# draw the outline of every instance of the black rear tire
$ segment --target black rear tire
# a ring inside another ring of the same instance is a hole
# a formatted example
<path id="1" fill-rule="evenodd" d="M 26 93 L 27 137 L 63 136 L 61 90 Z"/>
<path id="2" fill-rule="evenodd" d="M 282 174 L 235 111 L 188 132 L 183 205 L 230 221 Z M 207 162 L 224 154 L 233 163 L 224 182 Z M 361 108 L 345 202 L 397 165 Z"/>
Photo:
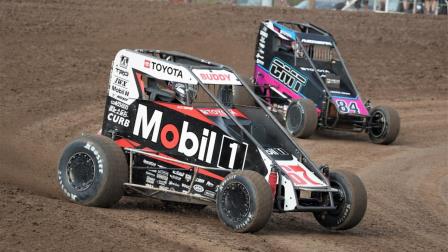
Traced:
<path id="1" fill-rule="evenodd" d="M 346 230 L 354 227 L 360 223 L 365 213 L 367 206 L 367 192 L 362 182 L 358 176 L 353 173 L 346 171 L 334 171 L 330 173 L 330 183 L 332 187 L 337 189 L 340 191 L 333 194 L 335 204 L 338 209 L 330 211 L 314 212 L 314 216 L 321 225 L 332 230 Z M 328 203 L 328 197 L 326 193 L 321 195 L 323 201 Z"/>
<path id="2" fill-rule="evenodd" d="M 272 212 L 273 206 L 272 192 L 269 185 L 266 181 L 263 176 L 256 172 L 247 170 L 248 171 L 238 171 L 230 173 L 218 187 L 216 204 L 219 218 L 224 224 L 236 232 L 256 232 L 263 228 L 269 220 Z"/>
<path id="3" fill-rule="evenodd" d="M 302 99 L 293 101 L 288 107 L 286 117 L 286 127 L 289 133 L 296 137 L 301 138 L 307 138 L 311 136 L 317 128 L 318 116 L 314 102 L 308 99 L 304 98 Z"/>
<path id="4" fill-rule="evenodd" d="M 116 145 L 114 141 L 104 136 L 83 136 L 73 141 L 65 147 L 59 162 L 58 171 L 58 179 L 60 187 L 64 195 L 70 200 L 82 205 L 102 207 L 109 207 L 119 201 L 123 194 L 122 185 L 126 182 L 127 176 L 127 164 L 125 156 L 121 148 Z"/>
<path id="5" fill-rule="evenodd" d="M 397 137 L 399 133 L 400 127 L 400 120 L 399 113 L 391 107 L 383 106 L 379 106 L 374 108 L 371 112 L 371 117 L 369 121 L 369 128 L 368 132 L 370 140 L 374 143 L 386 145 L 394 142 Z"/>

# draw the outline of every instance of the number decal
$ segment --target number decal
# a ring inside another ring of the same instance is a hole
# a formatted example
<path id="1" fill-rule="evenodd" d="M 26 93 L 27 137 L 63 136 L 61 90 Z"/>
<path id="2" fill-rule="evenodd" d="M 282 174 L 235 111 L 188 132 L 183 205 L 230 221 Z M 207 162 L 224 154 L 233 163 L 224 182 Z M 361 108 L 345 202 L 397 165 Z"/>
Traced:
<path id="1" fill-rule="evenodd" d="M 248 144 L 244 142 L 239 142 L 234 139 L 224 135 L 222 139 L 221 146 L 219 154 L 217 166 L 221 168 L 232 169 L 243 169 L 244 167 Z"/>
<path id="2" fill-rule="evenodd" d="M 348 113 L 349 111 L 349 109 L 348 109 L 346 104 L 345 101 L 341 100 L 338 100 L 337 103 L 338 104 L 338 108 L 340 111 L 340 112 L 344 113 Z"/>
<path id="3" fill-rule="evenodd" d="M 354 113 L 359 114 L 359 110 L 356 103 L 355 102 L 351 102 L 353 103 L 350 103 L 349 108 L 350 110 L 356 112 Z"/>
<path id="4" fill-rule="evenodd" d="M 231 143 L 229 146 L 231 150 L 229 165 L 228 167 L 231 169 L 233 169 L 235 161 L 236 153 L 236 152 L 238 148 L 238 144 L 236 143 Z"/>
<path id="5" fill-rule="evenodd" d="M 320 181 L 316 178 L 313 179 L 313 178 L 309 176 L 305 170 L 301 167 L 297 165 L 281 165 L 282 169 L 287 173 L 294 185 L 301 186 L 312 186 L 321 185 Z"/>
<path id="6" fill-rule="evenodd" d="M 353 112 L 357 114 L 359 114 L 359 109 L 356 103 L 357 102 L 349 102 L 348 107 L 347 104 L 344 100 L 338 100 L 337 102 L 338 110 L 342 113 L 346 113 Z"/>

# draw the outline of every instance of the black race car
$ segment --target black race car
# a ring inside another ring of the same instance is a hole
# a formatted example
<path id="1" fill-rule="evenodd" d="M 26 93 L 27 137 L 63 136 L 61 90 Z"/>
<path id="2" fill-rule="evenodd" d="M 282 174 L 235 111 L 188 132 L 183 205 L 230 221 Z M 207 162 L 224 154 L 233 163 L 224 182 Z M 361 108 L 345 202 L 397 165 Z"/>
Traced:
<path id="1" fill-rule="evenodd" d="M 255 55 L 255 66 L 253 78 L 256 93 L 267 103 L 269 108 L 283 114 L 284 123 L 288 131 L 293 135 L 300 138 L 308 138 L 318 129 L 324 129 L 343 130 L 357 132 L 367 132 L 372 142 L 379 144 L 391 144 L 399 134 L 400 120 L 398 112 L 389 106 L 380 106 L 372 108 L 369 101 L 364 103 L 346 67 L 333 37 L 330 33 L 312 24 L 268 20 L 260 24 Z"/>
<path id="2" fill-rule="evenodd" d="M 280 212 L 312 212 L 320 224 L 331 229 L 348 229 L 357 225 L 363 217 L 367 203 L 366 191 L 360 179 L 355 175 L 346 171 L 330 172 L 327 166 L 317 166 L 293 140 L 249 86 L 229 67 L 179 53 L 153 50 L 122 50 L 117 53 L 112 67 L 102 129 L 99 135 L 80 137 L 66 146 L 60 159 L 58 173 L 60 187 L 68 199 L 83 205 L 105 207 L 113 206 L 123 195 L 136 195 L 153 197 L 172 204 L 178 203 L 200 209 L 210 204 L 215 204 L 220 220 L 236 232 L 256 232 L 268 222 L 273 210 Z M 246 91 L 258 106 L 241 106 L 233 102 L 233 93 Z"/>

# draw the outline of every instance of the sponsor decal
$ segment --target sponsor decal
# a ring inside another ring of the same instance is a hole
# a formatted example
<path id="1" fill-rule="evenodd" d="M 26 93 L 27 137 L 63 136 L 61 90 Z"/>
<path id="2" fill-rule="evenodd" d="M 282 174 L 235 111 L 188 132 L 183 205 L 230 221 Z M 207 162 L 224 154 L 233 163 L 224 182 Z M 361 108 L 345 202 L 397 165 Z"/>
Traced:
<path id="1" fill-rule="evenodd" d="M 120 108 L 115 107 L 114 105 L 110 105 L 108 111 L 123 117 L 128 118 L 128 111 Z"/>
<path id="2" fill-rule="evenodd" d="M 215 198 L 216 193 L 212 191 L 208 190 L 205 190 L 204 192 L 204 196 L 212 198 Z"/>
<path id="3" fill-rule="evenodd" d="M 307 81 L 307 79 L 301 74 L 292 67 L 290 66 L 285 62 L 284 62 L 277 58 L 274 58 L 274 59 L 271 64 L 269 72 L 276 79 L 287 86 L 290 89 L 296 93 L 299 93 L 301 87 L 305 85 Z"/>
<path id="4" fill-rule="evenodd" d="M 113 83 L 115 85 L 119 86 L 123 88 L 127 88 L 128 82 L 128 81 L 118 77 L 116 77 Z M 128 94 L 124 94 L 127 96 L 129 95 L 129 92 L 126 93 Z"/>
<path id="5" fill-rule="evenodd" d="M 169 174 L 169 172 L 168 171 L 158 170 L 157 173 L 160 174 L 165 175 L 163 176 L 168 176 Z"/>
<path id="6" fill-rule="evenodd" d="M 174 175 L 175 174 L 170 174 L 170 178 L 174 180 L 179 181 L 183 178 L 182 177 Z"/>
<path id="7" fill-rule="evenodd" d="M 179 187 L 181 186 L 179 184 L 172 181 L 169 181 L 168 184 L 169 186 L 173 186 L 178 188 Z"/>
<path id="8" fill-rule="evenodd" d="M 204 187 L 198 184 L 195 184 L 193 187 L 194 191 L 198 192 L 199 193 L 205 192 L 204 191 Z"/>
<path id="9" fill-rule="evenodd" d="M 208 73 L 203 73 L 201 74 L 200 75 L 202 80 L 208 80 L 212 81 L 215 80 L 220 81 L 218 80 L 225 81 L 229 81 L 230 79 L 230 75 L 228 74 L 220 74 Z"/>
<path id="10" fill-rule="evenodd" d="M 227 117 L 227 115 L 222 109 L 218 108 L 198 108 L 199 111 L 203 114 L 207 116 L 226 117 Z M 248 118 L 238 110 L 236 109 L 229 109 L 230 112 L 233 116 L 243 118 Z"/>
<path id="11" fill-rule="evenodd" d="M 214 187 L 215 185 L 209 181 L 207 181 L 206 184 L 207 187 Z"/>
<path id="12" fill-rule="evenodd" d="M 128 67 L 129 59 L 127 56 L 122 55 L 120 58 L 120 62 L 119 65 L 124 68 L 127 68 Z"/>
<path id="13" fill-rule="evenodd" d="M 264 65 L 265 55 L 266 40 L 268 36 L 267 28 L 268 27 L 264 26 L 260 29 L 259 35 L 259 39 L 256 54 L 255 59 L 256 57 L 256 64 L 259 64 Z"/>
<path id="14" fill-rule="evenodd" d="M 111 88 L 111 90 L 119 95 L 121 95 L 121 97 L 128 97 L 129 95 L 129 91 L 125 89 L 123 89 L 115 85 L 112 85 Z"/>
<path id="15" fill-rule="evenodd" d="M 128 110 L 129 106 L 126 104 L 116 100 L 111 100 L 111 104 L 117 107 L 121 108 L 125 110 Z"/>
<path id="16" fill-rule="evenodd" d="M 89 150 L 94 154 L 98 164 L 98 169 L 99 173 L 103 174 L 103 162 L 102 158 L 99 154 L 98 150 L 96 150 L 95 146 L 94 146 L 89 142 L 88 141 L 84 147 L 85 149 Z"/>
<path id="17" fill-rule="evenodd" d="M 145 174 L 148 176 L 155 177 L 156 173 L 156 171 L 152 170 L 148 170 L 150 171 L 146 171 Z"/>
<path id="18" fill-rule="evenodd" d="M 181 187 L 187 189 L 191 188 L 190 187 L 189 185 L 182 183 L 181 182 Z"/>
<path id="19" fill-rule="evenodd" d="M 201 178 L 197 178 L 196 177 L 195 182 L 203 184 L 205 181 L 205 180 Z"/>
<path id="20" fill-rule="evenodd" d="M 127 77 L 129 74 L 127 71 L 119 69 L 120 68 L 115 68 L 116 71 L 118 75 L 125 77 Z"/>
<path id="21" fill-rule="evenodd" d="M 157 166 L 158 165 L 154 162 L 144 159 L 143 158 L 143 163 L 146 165 L 153 167 Z"/>
<path id="22" fill-rule="evenodd" d="M 128 102 L 129 100 L 129 98 L 123 96 L 117 93 L 112 93 L 112 95 L 109 95 L 112 97 L 116 99 L 120 100 L 124 102 Z M 111 89 L 110 89 L 110 91 L 115 91 Z"/>
<path id="23" fill-rule="evenodd" d="M 314 71 L 314 69 L 313 68 L 301 67 L 299 68 L 303 71 L 315 72 Z M 325 69 L 316 69 L 318 73 L 330 73 L 330 71 Z"/>
<path id="24" fill-rule="evenodd" d="M 185 177 L 186 182 L 192 181 L 191 180 L 191 175 L 190 174 L 186 174 Z"/>
<path id="25" fill-rule="evenodd" d="M 168 182 L 167 180 L 158 180 L 156 181 L 158 185 L 166 186 Z"/>
<path id="26" fill-rule="evenodd" d="M 114 105 L 110 105 L 108 110 L 109 112 L 106 117 L 108 121 L 121 125 L 125 127 L 129 127 L 130 123 L 130 120 L 126 118 L 128 118 L 128 112 L 125 110 L 118 108 L 117 109 Z"/>
<path id="27" fill-rule="evenodd" d="M 154 184 L 155 182 L 155 178 L 154 178 L 147 176 L 146 179 L 146 183 L 149 184 Z"/>
<path id="28" fill-rule="evenodd" d="M 180 171 L 175 170 L 173 171 L 172 172 L 172 173 L 178 176 L 183 177 L 185 173 Z"/>
<path id="29" fill-rule="evenodd" d="M 164 112 L 139 104 L 137 110 L 134 126 L 132 134 L 143 139 L 147 139 L 147 143 L 154 143 L 159 147 L 164 148 L 168 151 L 175 151 L 188 157 L 191 157 L 209 164 L 215 163 L 217 159 L 211 160 L 219 153 L 218 163 L 218 167 L 231 169 L 244 167 L 248 144 L 240 142 L 221 133 L 220 134 L 208 128 L 199 128 L 194 122 L 182 121 L 178 121 L 174 123 L 164 123 Z M 220 151 L 216 152 L 219 148 Z"/>
<path id="30" fill-rule="evenodd" d="M 205 84 L 215 84 L 236 85 L 241 85 L 241 83 L 235 74 L 229 71 L 225 70 L 218 70 L 196 69 L 192 69 L 193 73 L 196 75 L 199 80 Z"/>
<path id="31" fill-rule="evenodd" d="M 159 170 L 156 176 L 156 178 L 162 180 L 167 181 L 168 179 L 168 174 L 165 172 L 163 172 Z"/>
<path id="32" fill-rule="evenodd" d="M 266 153 L 273 156 L 280 155 L 289 155 L 289 153 L 285 150 L 281 148 L 268 148 L 264 150 L 266 151 Z"/>
<path id="33" fill-rule="evenodd" d="M 180 78 L 183 78 L 183 73 L 181 69 L 174 67 L 176 66 L 165 65 L 158 62 L 152 61 L 148 59 L 145 59 L 144 62 L 144 67 L 147 68 L 166 74 Z"/>
<path id="34" fill-rule="evenodd" d="M 341 224 L 348 216 L 348 215 L 350 212 L 351 208 L 351 204 L 347 204 L 347 203 L 342 206 L 344 206 L 343 215 L 339 218 L 337 220 L 337 224 Z"/>
<path id="35" fill-rule="evenodd" d="M 332 43 L 327 41 L 321 41 L 309 39 L 301 39 L 301 42 L 304 43 L 312 44 L 323 45 L 332 46 Z"/>
<path id="36" fill-rule="evenodd" d="M 342 91 L 330 90 L 330 94 L 331 93 L 342 95 L 349 96 L 351 95 L 351 93 Z"/>
<path id="37" fill-rule="evenodd" d="M 176 125 L 172 124 L 161 125 L 163 114 L 161 111 L 155 110 L 150 120 L 147 119 L 148 114 L 146 106 L 139 104 L 133 134 L 137 136 L 140 136 L 145 139 L 149 139 L 156 144 L 160 140 L 161 144 L 168 149 L 177 149 L 177 151 L 189 157 L 196 156 L 199 160 L 211 163 L 216 140 L 217 133 L 205 128 L 203 130 L 200 142 L 197 135 L 193 132 L 189 131 L 189 122 L 183 121 L 181 130 L 178 129 Z M 191 144 L 187 147 L 187 140 Z M 171 138 L 167 138 L 169 134 Z"/>

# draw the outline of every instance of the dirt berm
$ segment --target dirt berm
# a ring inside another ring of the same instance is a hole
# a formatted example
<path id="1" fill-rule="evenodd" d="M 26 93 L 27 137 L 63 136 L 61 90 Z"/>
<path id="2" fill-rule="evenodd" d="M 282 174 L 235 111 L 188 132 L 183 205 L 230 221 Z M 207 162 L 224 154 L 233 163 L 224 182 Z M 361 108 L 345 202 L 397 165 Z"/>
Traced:
<path id="1" fill-rule="evenodd" d="M 138 0 L 121 1 L 61 0 L 36 1 L 32 0 L 0 0 L 0 251 L 116 250 L 161 251 L 189 250 L 216 251 L 240 250 L 258 251 L 448 251 L 448 114 L 447 109 L 448 67 L 448 19 L 444 17 L 315 11 L 302 11 L 291 9 L 244 8 L 221 5 L 176 5 Z M 318 163 L 328 163 L 330 167 L 350 170 L 360 175 L 368 190 L 369 204 L 365 219 L 354 229 L 343 232 L 330 232 L 319 226 L 310 214 L 274 214 L 267 226 L 258 234 L 235 234 L 226 229 L 218 220 L 214 208 L 207 208 L 203 211 L 166 211 L 158 201 L 125 198 L 112 209 L 85 208 L 63 200 L 56 183 L 56 164 L 63 145 L 83 133 L 94 133 L 100 128 L 110 66 L 115 53 L 122 48 L 153 48 L 181 51 L 232 66 L 246 77 L 252 73 L 255 41 L 259 22 L 269 18 L 312 22 L 330 31 L 335 37 L 361 93 L 375 104 L 390 105 L 398 110 L 402 119 L 402 127 L 398 140 L 390 146 L 373 145 L 364 135 L 329 132 L 321 132 L 310 139 L 298 141 Z"/>

